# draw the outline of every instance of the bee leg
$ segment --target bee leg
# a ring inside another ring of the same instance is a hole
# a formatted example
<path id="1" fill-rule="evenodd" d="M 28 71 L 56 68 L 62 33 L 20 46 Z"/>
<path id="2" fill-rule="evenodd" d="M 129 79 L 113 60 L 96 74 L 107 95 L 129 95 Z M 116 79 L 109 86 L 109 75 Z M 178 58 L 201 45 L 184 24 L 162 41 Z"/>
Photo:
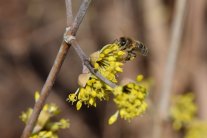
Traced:
<path id="1" fill-rule="evenodd" d="M 132 60 L 136 57 L 136 53 L 133 52 L 133 51 L 129 53 L 128 52 L 128 56 L 127 54 L 126 60 Z"/>
<path id="2" fill-rule="evenodd" d="M 148 48 L 146 48 L 141 51 L 141 52 L 143 56 L 147 56 L 148 52 Z"/>

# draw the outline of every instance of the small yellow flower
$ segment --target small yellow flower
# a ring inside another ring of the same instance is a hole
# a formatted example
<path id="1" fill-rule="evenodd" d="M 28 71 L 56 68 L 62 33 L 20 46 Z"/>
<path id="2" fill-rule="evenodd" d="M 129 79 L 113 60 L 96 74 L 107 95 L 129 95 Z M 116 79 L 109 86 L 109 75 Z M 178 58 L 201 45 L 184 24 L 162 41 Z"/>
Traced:
<path id="1" fill-rule="evenodd" d="M 47 112 L 51 114 L 51 116 L 58 115 L 60 112 L 60 110 L 58 106 L 52 103 L 48 104 L 45 104 L 44 108 L 43 106 L 43 111 Z"/>
<path id="2" fill-rule="evenodd" d="M 73 102 L 77 101 L 77 98 L 76 94 L 69 94 L 68 99 L 70 101 L 73 103 Z"/>
<path id="3" fill-rule="evenodd" d="M 141 82 L 143 80 L 144 76 L 142 75 L 138 75 L 136 79 L 138 81 L 136 82 Z"/>
<path id="4" fill-rule="evenodd" d="M 26 125 L 26 123 L 31 115 L 33 110 L 32 108 L 28 108 L 26 112 L 22 112 L 20 116 L 20 118 Z"/>
<path id="5" fill-rule="evenodd" d="M 51 122 L 47 124 L 46 128 L 52 131 L 52 132 L 56 132 L 60 129 L 64 129 L 69 128 L 70 124 L 69 126 L 69 120 L 63 119 L 59 120 L 61 121 L 55 122 Z"/>

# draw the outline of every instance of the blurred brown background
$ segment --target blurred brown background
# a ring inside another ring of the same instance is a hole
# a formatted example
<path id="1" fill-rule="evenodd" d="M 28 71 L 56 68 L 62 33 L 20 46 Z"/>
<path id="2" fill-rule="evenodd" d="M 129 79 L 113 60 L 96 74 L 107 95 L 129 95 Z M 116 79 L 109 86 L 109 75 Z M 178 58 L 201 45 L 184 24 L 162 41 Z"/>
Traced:
<path id="1" fill-rule="evenodd" d="M 84 108 L 78 112 L 71 104 L 66 102 L 67 95 L 77 89 L 77 78 L 81 71 L 81 63 L 73 48 L 71 48 L 60 72 L 48 100 L 58 104 L 62 110 L 61 116 L 71 119 L 71 127 L 67 130 L 62 130 L 59 137 L 66 138 L 147 138 L 151 137 L 152 115 L 150 110 L 156 110 L 152 105 L 157 102 L 162 81 L 164 80 L 163 73 L 167 57 L 171 31 L 171 25 L 174 18 L 174 0 L 94 0 L 91 5 L 77 34 L 77 38 L 82 48 L 88 55 L 93 52 L 96 51 L 106 44 L 121 36 L 128 36 L 141 41 L 149 48 L 150 52 L 147 57 L 143 57 L 139 56 L 135 61 L 127 63 L 124 68 L 124 73 L 120 75 L 120 79 L 126 78 L 135 79 L 137 74 L 144 74 L 146 78 L 152 78 L 154 82 L 149 95 L 149 98 L 151 102 L 149 111 L 144 115 L 135 119 L 130 123 L 120 120 L 112 126 L 107 126 L 107 119 L 115 110 L 113 103 L 99 103 L 96 109 L 90 109 Z M 0 3 L 0 121 L 0 138 L 19 138 L 25 125 L 19 120 L 20 113 L 29 107 L 33 107 L 34 102 L 33 97 L 34 92 L 41 89 L 52 65 L 60 45 L 66 24 L 65 5 L 65 1 L 49 0 L 1 0 Z M 192 91 L 196 94 L 196 99 L 199 110 L 198 116 L 202 119 L 207 119 L 207 60 L 207 0 L 188 0 L 187 11 L 181 45 L 179 51 L 175 75 L 173 81 L 172 93 L 180 93 Z M 79 0 L 72 0 L 75 14 L 81 1 Z M 171 137 L 180 137 L 173 134 Z"/>

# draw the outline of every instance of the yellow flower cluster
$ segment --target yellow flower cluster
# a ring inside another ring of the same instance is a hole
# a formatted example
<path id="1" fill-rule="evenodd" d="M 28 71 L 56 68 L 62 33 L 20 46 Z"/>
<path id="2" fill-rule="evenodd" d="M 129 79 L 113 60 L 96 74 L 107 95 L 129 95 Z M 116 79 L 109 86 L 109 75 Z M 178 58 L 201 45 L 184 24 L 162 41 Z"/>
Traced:
<path id="1" fill-rule="evenodd" d="M 141 114 L 146 110 L 147 106 L 146 102 L 144 101 L 146 96 L 147 92 L 145 88 L 135 83 L 128 83 L 127 85 L 121 86 L 116 87 L 113 92 L 114 96 L 114 101 L 118 108 L 118 112 L 115 113 L 115 115 L 112 115 L 108 122 L 110 124 L 116 122 L 111 120 L 116 120 L 119 114 L 120 116 L 120 117 L 126 120 L 130 120 L 135 117 L 140 115 Z"/>
<path id="2" fill-rule="evenodd" d="M 69 121 L 65 119 L 61 119 L 60 121 L 56 122 L 52 122 L 50 119 L 54 116 L 58 115 L 60 113 L 60 109 L 54 104 L 45 104 L 42 111 L 41 112 L 37 122 L 35 126 L 32 135 L 31 134 L 30 138 L 58 138 L 57 131 L 60 129 L 64 129 L 69 127 Z M 32 113 L 33 109 L 29 108 L 26 112 L 22 112 L 20 119 L 26 124 Z M 39 93 L 37 92 L 35 92 L 35 100 L 36 102 L 39 98 Z"/>
<path id="3" fill-rule="evenodd" d="M 115 43 L 114 44 L 110 44 L 103 47 L 100 51 L 93 53 L 90 57 L 91 62 L 95 69 L 99 71 L 104 77 L 111 81 L 115 83 L 117 82 L 116 74 L 123 71 L 121 67 L 123 66 L 125 51 L 120 50 L 120 46 Z M 107 85 L 100 80 L 95 76 L 91 74 L 86 83 L 84 79 L 84 82 L 87 84 L 80 83 L 84 85 L 78 89 L 76 93 L 70 94 L 68 97 L 68 101 L 71 101 L 72 103 L 77 101 L 76 106 L 77 110 L 78 110 L 82 107 L 82 103 L 86 104 L 88 107 L 92 106 L 96 107 L 96 99 L 103 100 L 108 100 L 109 98 L 109 93 L 112 89 Z"/>
<path id="4" fill-rule="evenodd" d="M 191 124 L 187 126 L 187 131 L 184 138 L 206 138 L 207 136 L 207 122 L 205 121 L 198 120 L 194 120 L 194 121 L 190 123 Z"/>
<path id="5" fill-rule="evenodd" d="M 77 91 L 76 93 L 72 94 L 69 95 L 68 100 L 72 102 L 72 103 L 77 101 L 76 106 L 77 110 L 78 110 L 82 107 L 82 103 L 86 104 L 89 108 L 89 106 L 93 106 L 96 107 L 96 99 L 102 100 L 106 100 L 109 99 L 109 94 L 108 96 L 109 91 L 111 88 L 103 83 L 103 82 L 98 79 L 93 75 L 91 75 L 91 76 L 87 82 L 85 86 L 86 87 L 80 87 Z"/>
<path id="6" fill-rule="evenodd" d="M 120 46 L 116 43 L 113 44 L 109 44 L 102 48 L 100 52 L 98 50 L 99 57 L 96 56 L 97 52 L 91 55 L 91 60 L 94 67 L 96 69 L 106 78 L 111 81 L 115 83 L 117 83 L 116 73 L 123 72 L 122 65 L 123 67 L 124 58 L 126 54 L 126 52 L 125 51 L 120 49 Z"/>
<path id="7" fill-rule="evenodd" d="M 130 120 L 135 117 L 139 115 L 145 111 L 148 105 L 144 101 L 146 94 L 146 89 L 141 85 L 134 83 L 130 83 L 126 85 L 113 88 L 107 85 L 92 74 L 88 73 L 80 74 L 79 77 L 79 82 L 80 88 L 74 93 L 69 95 L 67 100 L 73 103 L 76 102 L 76 109 L 79 111 L 83 104 L 87 105 L 88 107 L 92 106 L 96 107 L 96 103 L 97 99 L 101 101 L 102 100 L 109 100 L 109 94 L 113 94 L 114 98 L 114 101 L 118 108 L 118 110 L 109 120 L 109 124 L 114 123 L 117 119 L 119 115 L 126 120 Z M 118 82 L 117 78 L 117 74 L 123 72 L 122 66 L 125 62 L 129 60 L 133 60 L 136 55 L 138 43 L 128 38 L 121 37 L 120 39 L 111 44 L 104 46 L 100 51 L 93 53 L 90 57 L 90 61 L 96 71 L 97 70 L 104 77 L 110 81 L 117 84 Z M 137 79 L 140 81 L 144 78 L 140 75 Z"/>
<path id="8" fill-rule="evenodd" d="M 173 127 L 177 130 L 181 130 L 179 129 L 184 128 L 185 132 L 184 138 L 206 138 L 207 134 L 207 122 L 199 119 L 195 116 L 196 114 L 197 108 L 194 102 L 194 97 L 193 93 L 187 93 L 189 94 L 182 95 L 175 97 L 174 102 L 173 100 L 173 105 L 171 109 L 171 116 L 173 120 Z"/>
<path id="9" fill-rule="evenodd" d="M 173 125 L 174 129 L 178 130 L 182 128 L 183 126 L 188 124 L 189 123 L 194 119 L 197 109 L 197 108 L 194 102 L 194 95 L 192 93 L 188 93 L 188 94 L 177 96 L 173 99 L 173 106 L 171 108 L 171 116 L 173 120 Z"/>

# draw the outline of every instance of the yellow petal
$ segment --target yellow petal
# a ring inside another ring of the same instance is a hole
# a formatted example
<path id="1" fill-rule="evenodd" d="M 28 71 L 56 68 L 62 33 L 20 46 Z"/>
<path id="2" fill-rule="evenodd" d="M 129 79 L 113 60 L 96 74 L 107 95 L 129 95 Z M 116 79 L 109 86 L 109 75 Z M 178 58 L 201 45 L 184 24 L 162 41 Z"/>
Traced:
<path id="1" fill-rule="evenodd" d="M 95 105 L 95 101 L 94 98 L 90 98 L 89 101 L 90 106 L 91 105 Z"/>
<path id="2" fill-rule="evenodd" d="M 36 103 L 38 99 L 39 99 L 40 95 L 38 91 L 36 91 L 34 96 L 35 100 Z"/>
<path id="3" fill-rule="evenodd" d="M 119 51 L 118 54 L 120 56 L 124 55 L 126 53 L 123 51 Z"/>
<path id="4" fill-rule="evenodd" d="M 143 75 L 138 75 L 136 79 L 138 82 L 142 81 L 144 77 Z"/>
<path id="5" fill-rule="evenodd" d="M 82 106 L 82 102 L 80 101 L 78 101 L 76 105 L 76 109 L 79 110 L 80 110 L 80 109 Z"/>
<path id="6" fill-rule="evenodd" d="M 116 71 L 119 72 L 123 72 L 123 69 L 119 67 L 116 67 Z"/>
<path id="7" fill-rule="evenodd" d="M 108 121 L 108 124 L 111 125 L 116 122 L 119 114 L 118 110 L 117 112 L 110 117 Z"/>
<path id="8" fill-rule="evenodd" d="M 98 63 L 94 63 L 94 68 L 97 69 L 99 68 L 99 64 Z"/>

